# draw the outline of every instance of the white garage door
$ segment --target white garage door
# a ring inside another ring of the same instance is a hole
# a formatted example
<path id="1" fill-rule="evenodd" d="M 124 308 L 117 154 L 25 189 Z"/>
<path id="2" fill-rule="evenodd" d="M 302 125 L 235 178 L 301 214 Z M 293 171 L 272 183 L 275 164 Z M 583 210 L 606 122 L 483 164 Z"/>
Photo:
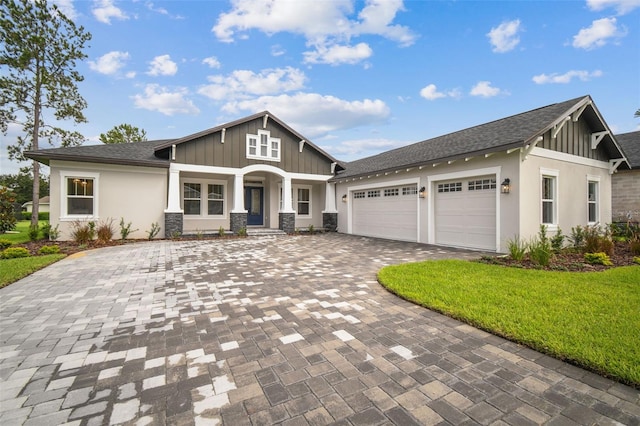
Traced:
<path id="1" fill-rule="evenodd" d="M 435 216 L 435 240 L 436 244 L 477 249 L 496 250 L 496 181 L 495 176 L 484 176 L 447 181 L 435 182 L 434 208 Z"/>
<path id="2" fill-rule="evenodd" d="M 402 186 L 384 187 L 351 192 L 352 212 L 352 234 L 406 241 L 417 241 L 417 211 L 418 197 L 416 185 L 406 185 Z"/>

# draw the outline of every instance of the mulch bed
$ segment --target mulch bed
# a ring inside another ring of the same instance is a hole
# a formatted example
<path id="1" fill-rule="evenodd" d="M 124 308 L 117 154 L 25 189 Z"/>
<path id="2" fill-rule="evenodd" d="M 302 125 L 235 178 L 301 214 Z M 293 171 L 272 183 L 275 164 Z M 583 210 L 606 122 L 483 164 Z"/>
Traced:
<path id="1" fill-rule="evenodd" d="M 584 258 L 584 254 L 567 249 L 560 253 L 554 255 L 549 265 L 545 267 L 543 267 L 527 258 L 521 261 L 516 261 L 512 259 L 507 255 L 501 256 L 483 256 L 478 262 L 528 269 L 533 269 L 563 271 L 576 271 L 583 272 L 600 271 L 616 267 L 635 265 L 634 260 L 635 255 L 631 252 L 630 245 L 625 242 L 616 242 L 614 245 L 614 251 L 610 258 L 613 265 L 609 266 L 587 263 Z"/>

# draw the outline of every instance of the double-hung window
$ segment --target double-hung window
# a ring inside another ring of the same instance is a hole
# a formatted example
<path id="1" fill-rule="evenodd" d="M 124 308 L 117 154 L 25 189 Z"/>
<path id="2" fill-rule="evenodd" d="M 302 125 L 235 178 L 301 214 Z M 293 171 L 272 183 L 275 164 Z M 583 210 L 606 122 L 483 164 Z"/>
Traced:
<path id="1" fill-rule="evenodd" d="M 208 184 L 208 215 L 224 215 L 224 185 L 218 184 Z"/>
<path id="2" fill-rule="evenodd" d="M 66 171 L 60 171 L 61 189 L 60 217 L 62 220 L 93 219 L 98 219 L 98 189 L 99 173 L 91 172 L 84 172 L 82 173 Z"/>
<path id="3" fill-rule="evenodd" d="M 216 216 L 220 217 L 225 215 L 225 185 L 222 183 L 211 183 L 211 181 L 201 180 L 197 180 L 182 183 L 182 196 L 183 208 L 185 216 L 197 217 L 205 217 Z"/>
<path id="4" fill-rule="evenodd" d="M 558 224 L 558 173 L 554 171 L 541 170 L 541 224 L 554 226 Z"/>
<path id="5" fill-rule="evenodd" d="M 588 178 L 587 185 L 587 201 L 588 219 L 588 223 L 592 224 L 599 221 L 599 182 L 597 178 Z"/>
<path id="6" fill-rule="evenodd" d="M 300 216 L 310 216 L 310 206 L 311 202 L 310 195 L 310 188 L 297 188 L 297 208 L 296 213 Z"/>
<path id="7" fill-rule="evenodd" d="M 280 138 L 271 137 L 269 130 L 258 130 L 256 134 L 246 134 L 246 157 L 250 159 L 256 159 L 272 161 L 280 161 L 281 157 L 281 142 Z"/>
<path id="8" fill-rule="evenodd" d="M 201 183 L 184 183 L 183 189 L 184 205 L 184 215 L 201 215 Z"/>

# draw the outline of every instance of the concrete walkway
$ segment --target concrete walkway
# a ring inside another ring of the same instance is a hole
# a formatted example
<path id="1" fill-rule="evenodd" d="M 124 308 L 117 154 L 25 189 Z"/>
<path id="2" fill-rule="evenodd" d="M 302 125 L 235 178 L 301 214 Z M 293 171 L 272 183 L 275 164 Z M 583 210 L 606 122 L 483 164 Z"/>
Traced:
<path id="1" fill-rule="evenodd" d="M 474 253 L 334 234 L 180 242 L 163 241 L 126 245 L 76 254 L 0 291 L 0 425 L 106 424 L 231 425 L 382 424 L 482 424 L 509 425 L 640 424 L 640 392 L 396 298 L 377 285 L 375 272 L 384 265 L 425 259 L 477 257 Z"/>

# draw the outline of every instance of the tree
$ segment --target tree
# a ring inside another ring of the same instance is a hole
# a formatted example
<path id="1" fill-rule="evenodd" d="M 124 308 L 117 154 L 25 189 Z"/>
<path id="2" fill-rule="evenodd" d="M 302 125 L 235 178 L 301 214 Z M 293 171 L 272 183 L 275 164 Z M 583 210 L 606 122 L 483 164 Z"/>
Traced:
<path id="1" fill-rule="evenodd" d="M 24 167 L 20 169 L 19 173 L 14 175 L 8 174 L 0 175 L 0 185 L 11 189 L 16 200 L 15 201 L 21 205 L 32 200 L 33 181 L 32 170 L 28 167 Z M 41 174 L 40 177 L 40 192 L 41 198 L 49 194 L 49 182 L 48 177 Z"/>
<path id="2" fill-rule="evenodd" d="M 15 229 L 16 222 L 16 218 L 14 214 L 14 205 L 15 199 L 14 195 L 8 188 L 4 188 L 0 187 L 0 234 L 5 233 L 8 231 Z"/>
<path id="3" fill-rule="evenodd" d="M 63 146 L 78 145 L 85 139 L 76 131 L 68 131 L 54 125 L 64 120 L 79 123 L 87 122 L 82 112 L 87 103 L 79 93 L 77 84 L 85 79 L 75 70 L 76 61 L 84 60 L 87 56 L 83 51 L 91 36 L 83 27 L 78 27 L 54 5 L 50 7 L 45 0 L 0 0 L 0 67 L 0 130 L 6 135 L 9 123 L 21 124 L 24 135 L 17 137 L 17 143 L 8 147 L 9 158 L 25 162 L 24 151 L 39 149 L 40 137 L 53 145 L 56 140 Z M 32 192 L 33 208 L 31 223 L 36 227 L 38 221 L 40 190 L 40 174 L 39 163 L 33 160 L 33 188 Z M 45 121 L 45 114 L 54 116 L 52 122 Z"/>
<path id="4" fill-rule="evenodd" d="M 639 109 L 635 112 L 634 116 L 636 117 L 640 117 L 640 109 Z"/>
<path id="5" fill-rule="evenodd" d="M 146 130 L 127 124 L 120 124 L 105 133 L 100 134 L 99 138 L 102 143 L 107 144 L 134 143 L 132 142 L 146 141 Z"/>

